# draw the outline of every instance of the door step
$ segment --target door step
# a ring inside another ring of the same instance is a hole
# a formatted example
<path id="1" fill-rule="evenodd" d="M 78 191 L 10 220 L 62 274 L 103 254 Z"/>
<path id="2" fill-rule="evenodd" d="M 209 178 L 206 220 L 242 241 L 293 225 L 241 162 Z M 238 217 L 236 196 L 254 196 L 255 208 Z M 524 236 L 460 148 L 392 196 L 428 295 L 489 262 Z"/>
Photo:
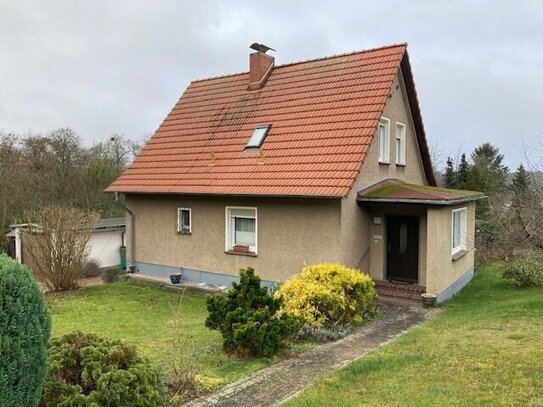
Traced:
<path id="1" fill-rule="evenodd" d="M 421 294 L 426 293 L 426 287 L 413 284 L 398 284 L 392 283 L 388 281 L 376 280 L 375 283 L 375 287 L 377 291 L 379 297 L 385 299 L 396 299 L 407 300 L 411 301 L 422 302 Z"/>

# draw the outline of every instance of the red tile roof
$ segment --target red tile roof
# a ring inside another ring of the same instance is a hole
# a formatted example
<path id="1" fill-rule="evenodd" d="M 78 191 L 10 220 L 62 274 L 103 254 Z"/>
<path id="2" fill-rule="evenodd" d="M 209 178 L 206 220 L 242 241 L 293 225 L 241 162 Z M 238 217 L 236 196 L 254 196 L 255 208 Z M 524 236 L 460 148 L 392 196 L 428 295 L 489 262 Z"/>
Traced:
<path id="1" fill-rule="evenodd" d="M 274 67 L 264 87 L 254 91 L 248 91 L 248 73 L 206 79 L 192 82 L 147 144 L 128 169 L 107 188 L 107 192 L 148 193 L 261 195 L 342 197 L 347 195 L 361 167 L 373 137 L 394 79 L 400 67 L 409 77 L 406 81 L 411 107 L 417 110 L 413 116 L 429 183 L 435 185 L 405 45 L 392 46 Z M 256 125 L 271 124 L 271 128 L 259 151 L 244 149 Z"/>

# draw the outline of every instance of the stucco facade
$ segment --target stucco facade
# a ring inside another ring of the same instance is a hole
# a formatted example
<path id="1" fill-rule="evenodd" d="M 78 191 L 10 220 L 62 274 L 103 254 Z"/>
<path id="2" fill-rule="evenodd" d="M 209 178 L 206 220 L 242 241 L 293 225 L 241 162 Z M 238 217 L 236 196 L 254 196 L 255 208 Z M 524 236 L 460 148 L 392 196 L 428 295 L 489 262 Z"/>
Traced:
<path id="1" fill-rule="evenodd" d="M 387 280 L 386 268 L 387 252 L 386 254 L 387 238 L 386 228 L 387 226 L 387 216 L 392 215 L 415 216 L 419 217 L 418 268 L 418 284 L 425 287 L 427 283 L 427 253 L 428 255 L 427 209 L 419 207 L 393 206 L 387 206 L 368 209 L 372 219 L 371 226 L 368 233 L 371 249 L 369 272 L 372 277 L 376 280 Z M 372 220 L 376 218 L 380 220 L 381 224 L 375 224 Z"/>
<path id="2" fill-rule="evenodd" d="M 140 265 L 140 271 L 145 272 L 146 265 L 162 265 L 168 267 L 236 276 L 240 268 L 252 266 L 265 281 L 282 281 L 300 270 L 306 264 L 328 261 L 340 261 L 340 201 L 329 199 L 291 199 L 279 198 L 241 199 L 214 197 L 160 196 L 133 195 L 127 197 L 127 205 L 135 215 L 136 240 L 135 245 L 136 254 L 135 259 Z M 228 206 L 257 208 L 257 227 L 258 247 L 256 256 L 227 253 L 225 249 L 226 232 L 225 211 Z M 192 234 L 181 234 L 177 232 L 177 207 L 192 208 Z M 128 244 L 128 258 L 132 259 L 132 245 Z M 129 219 L 126 227 L 132 227 Z M 128 229 L 127 236 L 132 235 Z"/>
<path id="3" fill-rule="evenodd" d="M 383 179 L 394 178 L 416 184 L 427 184 L 415 134 L 412 117 L 407 106 L 407 98 L 401 72 L 398 73 L 393 83 L 392 90 L 383 112 L 382 116 L 390 120 L 391 125 L 390 138 L 390 164 L 380 164 L 378 158 L 377 131 L 369 148 L 361 171 L 347 197 L 342 200 L 341 207 L 341 259 L 343 264 L 358 268 L 371 274 L 370 257 L 371 242 L 370 225 L 370 213 L 361 209 L 355 200 L 358 191 Z M 406 155 L 405 165 L 396 165 L 396 149 L 392 148 L 395 137 L 393 129 L 396 122 L 406 125 Z"/>
<path id="4" fill-rule="evenodd" d="M 404 205 L 365 206 L 357 202 L 357 192 L 382 180 L 392 178 L 413 184 L 428 185 L 419 144 L 402 74 L 399 70 L 382 113 L 390 122 L 390 162 L 386 164 L 379 163 L 379 149 L 376 132 L 367 152 L 359 173 L 346 197 L 333 199 L 269 197 L 261 198 L 213 196 L 137 194 L 126 194 L 126 204 L 134 215 L 133 224 L 128 214 L 126 235 L 129 240 L 134 226 L 135 241 L 127 243 L 128 257 L 139 273 L 166 276 L 172 272 L 181 272 L 186 279 L 224 284 L 234 281 L 240 268 L 252 266 L 266 283 L 279 282 L 300 271 L 304 265 L 322 262 L 338 262 L 370 274 L 376 280 L 387 280 L 387 215 L 418 217 L 418 272 L 416 284 L 426 287 L 427 292 L 439 295 L 438 300 L 447 299 L 469 281 L 473 272 L 473 259 L 474 202 L 467 203 L 467 228 L 470 232 L 466 252 L 461 258 L 453 260 L 451 250 L 452 206 Z M 232 254 L 226 250 L 226 210 L 228 206 L 257 208 L 257 255 Z M 405 164 L 396 164 L 396 122 L 405 125 Z M 190 234 L 177 233 L 177 207 L 190 208 L 192 216 Z"/>
<path id="5" fill-rule="evenodd" d="M 427 207 L 383 206 L 369 209 L 372 218 L 380 218 L 381 224 L 371 224 L 370 273 L 375 280 L 387 280 L 386 269 L 386 224 L 388 215 L 419 216 L 419 245 L 418 284 L 425 287 L 427 292 L 437 294 L 445 293 L 450 287 L 453 292 L 449 295 L 445 294 L 446 299 L 456 292 L 454 283 L 464 276 L 473 272 L 474 256 L 474 238 L 475 202 L 470 202 L 462 205 L 438 207 Z M 467 208 L 467 239 L 465 252 L 458 258 L 454 258 L 452 251 L 452 214 L 454 209 Z"/>
<path id="6" fill-rule="evenodd" d="M 434 208 L 428 209 L 427 215 L 428 221 L 428 242 L 426 259 L 427 265 L 427 276 L 426 283 L 427 291 L 438 294 L 442 294 L 442 299 L 450 298 L 458 289 L 454 286 L 457 281 L 462 280 L 462 282 L 467 283 L 473 274 L 475 245 L 474 243 L 475 239 L 474 233 L 475 229 L 475 202 L 470 202 L 459 206 L 440 208 Z M 467 225 L 466 248 L 465 252 L 461 257 L 454 259 L 451 253 L 452 219 L 452 210 L 464 207 L 467 209 Z"/>

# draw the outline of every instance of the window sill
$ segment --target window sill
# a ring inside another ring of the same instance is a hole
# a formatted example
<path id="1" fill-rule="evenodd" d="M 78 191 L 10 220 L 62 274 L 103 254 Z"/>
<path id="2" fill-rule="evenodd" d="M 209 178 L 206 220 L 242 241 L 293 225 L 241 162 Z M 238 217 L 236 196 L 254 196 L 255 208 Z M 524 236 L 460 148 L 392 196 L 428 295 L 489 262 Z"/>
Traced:
<path id="1" fill-rule="evenodd" d="M 468 250 L 462 249 L 452 254 L 452 261 L 456 261 L 465 256 L 468 252 Z"/>
<path id="2" fill-rule="evenodd" d="M 402 167 L 405 168 L 406 166 L 406 164 L 398 163 L 396 163 L 397 168 L 398 167 Z"/>
<path id="3" fill-rule="evenodd" d="M 178 231 L 177 234 L 180 235 L 191 235 L 191 232 Z"/>
<path id="4" fill-rule="evenodd" d="M 381 165 L 384 165 L 389 166 L 390 164 L 390 162 L 385 162 L 379 161 L 380 166 Z"/>
<path id="5" fill-rule="evenodd" d="M 257 257 L 257 254 L 253 252 L 242 253 L 240 252 L 236 252 L 232 250 L 227 250 L 226 249 L 225 254 L 233 255 L 246 256 L 253 257 Z"/>

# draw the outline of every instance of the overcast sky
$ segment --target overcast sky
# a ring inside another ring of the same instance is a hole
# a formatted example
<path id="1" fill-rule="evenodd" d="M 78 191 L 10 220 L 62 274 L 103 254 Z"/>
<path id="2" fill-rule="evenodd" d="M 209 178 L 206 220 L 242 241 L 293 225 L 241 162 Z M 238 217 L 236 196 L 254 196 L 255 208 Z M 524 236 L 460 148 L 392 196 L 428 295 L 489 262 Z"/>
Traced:
<path id="1" fill-rule="evenodd" d="M 71 127 L 90 145 L 118 132 L 136 140 L 151 135 L 192 79 L 245 71 L 248 67 L 249 43 L 262 42 L 276 49 L 276 63 L 285 63 L 407 41 L 427 133 L 431 144 L 442 156 L 471 150 L 484 141 L 491 141 L 505 153 L 508 165 L 516 166 L 522 157 L 523 144 L 536 156 L 533 146 L 538 146 L 543 157 L 543 1 L 354 1 L 162 1 L 116 0 L 108 1 L 0 0 L 0 130 L 7 132 L 47 132 L 59 127 Z"/>

